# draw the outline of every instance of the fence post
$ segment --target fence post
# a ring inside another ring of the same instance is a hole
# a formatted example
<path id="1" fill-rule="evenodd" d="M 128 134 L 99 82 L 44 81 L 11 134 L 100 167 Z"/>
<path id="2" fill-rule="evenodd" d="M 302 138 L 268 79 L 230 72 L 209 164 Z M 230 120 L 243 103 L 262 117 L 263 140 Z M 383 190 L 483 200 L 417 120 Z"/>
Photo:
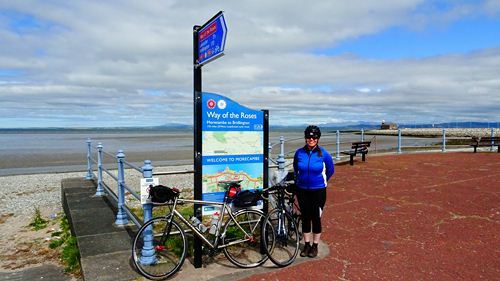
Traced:
<path id="1" fill-rule="evenodd" d="M 86 141 L 87 145 L 87 172 L 86 179 L 88 180 L 92 180 L 93 178 L 93 174 L 92 161 L 91 156 L 92 158 L 91 149 L 91 140 L 89 137 Z"/>
<path id="2" fill-rule="evenodd" d="M 126 213 L 124 210 L 125 199 L 124 176 L 124 166 L 123 161 L 125 157 L 123 150 L 119 150 L 117 156 L 116 154 L 118 166 L 118 195 L 117 193 L 118 199 L 118 212 L 117 212 L 115 224 L 120 226 L 128 224 L 128 218 Z"/>
<path id="3" fill-rule="evenodd" d="M 280 173 L 284 171 L 285 167 L 284 147 L 285 138 L 282 136 L 280 136 L 280 153 L 278 156 L 277 160 L 278 166 L 278 170 Z"/>
<path id="4" fill-rule="evenodd" d="M 402 153 L 401 144 L 401 130 L 402 129 L 398 128 L 398 140 L 397 149 L 397 153 L 400 154 Z"/>
<path id="5" fill-rule="evenodd" d="M 494 149 L 494 141 L 492 138 L 491 143 L 490 151 L 493 151 Z M 491 138 L 495 137 L 494 136 L 494 129 L 492 126 L 491 131 Z"/>
<path id="6" fill-rule="evenodd" d="M 144 265 L 148 265 L 153 264 L 157 262 L 154 246 L 152 242 L 154 237 L 153 236 L 153 229 L 151 224 L 146 229 L 144 233 L 143 240 L 143 246 L 140 259 L 140 263 Z M 144 178 L 152 178 L 153 172 L 153 167 L 150 160 L 145 160 L 142 169 Z M 147 203 L 143 205 L 143 212 L 144 214 L 143 219 L 144 223 L 152 219 L 152 215 L 153 203 Z"/>
<path id="7" fill-rule="evenodd" d="M 445 152 L 446 150 L 446 130 L 447 129 L 443 128 L 442 133 L 442 152 Z"/>
<path id="8" fill-rule="evenodd" d="M 361 128 L 361 140 L 363 143 L 364 139 L 364 130 L 365 129 Z"/>
<path id="9" fill-rule="evenodd" d="M 335 160 L 340 160 L 340 134 L 339 130 L 336 130 L 336 155 Z"/>
<path id="10" fill-rule="evenodd" d="M 102 196 L 106 195 L 102 185 L 102 151 L 103 147 L 101 143 L 98 143 L 98 147 L 97 145 L 98 151 L 98 180 L 97 187 L 96 191 L 95 196 Z"/>

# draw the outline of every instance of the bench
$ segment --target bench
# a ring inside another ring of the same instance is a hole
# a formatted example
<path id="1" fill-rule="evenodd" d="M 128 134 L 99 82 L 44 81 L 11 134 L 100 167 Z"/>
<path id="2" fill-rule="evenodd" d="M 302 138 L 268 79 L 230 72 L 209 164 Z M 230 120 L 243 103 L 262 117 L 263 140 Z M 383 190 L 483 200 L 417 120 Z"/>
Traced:
<path id="1" fill-rule="evenodd" d="M 486 147 L 497 146 L 497 152 L 499 152 L 500 154 L 500 137 L 472 137 L 472 141 L 470 145 L 474 147 L 474 153 L 478 152 L 477 151 L 477 147 Z"/>
<path id="2" fill-rule="evenodd" d="M 340 152 L 343 154 L 349 155 L 350 157 L 350 163 L 351 167 L 354 163 L 354 157 L 358 154 L 362 154 L 362 161 L 365 161 L 366 154 L 368 154 L 368 147 L 370 147 L 371 141 L 364 141 L 360 142 L 352 142 L 351 146 L 351 150 Z"/>

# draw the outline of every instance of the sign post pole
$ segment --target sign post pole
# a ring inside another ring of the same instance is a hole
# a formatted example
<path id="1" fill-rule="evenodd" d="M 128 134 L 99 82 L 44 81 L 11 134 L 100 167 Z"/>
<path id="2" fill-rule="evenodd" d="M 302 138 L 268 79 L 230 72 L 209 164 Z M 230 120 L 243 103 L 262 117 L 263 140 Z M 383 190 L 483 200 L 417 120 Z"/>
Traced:
<path id="1" fill-rule="evenodd" d="M 193 26 L 193 116 L 194 123 L 193 125 L 194 143 L 194 200 L 202 200 L 202 114 L 202 66 L 224 55 L 225 42 L 227 30 L 222 10 L 201 26 L 197 25 Z M 194 238 L 194 267 L 199 269 L 202 265 L 202 242 L 196 235 Z M 199 204 L 194 204 L 194 216 L 202 221 L 202 206 Z"/>
<path id="2" fill-rule="evenodd" d="M 194 122 L 193 126 L 194 142 L 194 200 L 202 200 L 202 190 L 201 181 L 202 177 L 201 164 L 201 157 L 202 153 L 201 148 L 201 103 L 202 81 L 202 72 L 201 67 L 198 63 L 199 46 L 198 42 L 200 26 L 193 26 L 193 84 L 194 88 L 193 103 Z M 193 245 L 194 249 L 194 267 L 199 269 L 202 265 L 202 243 L 200 239 L 195 236 Z M 194 204 L 194 216 L 201 220 L 201 206 L 198 204 Z"/>

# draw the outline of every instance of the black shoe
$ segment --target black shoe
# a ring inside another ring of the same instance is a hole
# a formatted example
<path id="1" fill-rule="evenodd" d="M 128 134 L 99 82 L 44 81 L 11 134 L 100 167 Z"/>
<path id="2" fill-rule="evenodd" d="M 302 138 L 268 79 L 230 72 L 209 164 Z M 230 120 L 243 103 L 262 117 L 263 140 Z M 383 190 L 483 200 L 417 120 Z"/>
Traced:
<path id="1" fill-rule="evenodd" d="M 318 246 L 317 244 L 313 244 L 313 245 L 310 249 L 308 253 L 308 257 L 313 258 L 317 256 L 318 254 Z"/>
<path id="2" fill-rule="evenodd" d="M 305 257 L 309 255 L 311 247 L 309 243 L 306 243 L 303 248 L 303 249 L 300 254 L 301 257 Z"/>

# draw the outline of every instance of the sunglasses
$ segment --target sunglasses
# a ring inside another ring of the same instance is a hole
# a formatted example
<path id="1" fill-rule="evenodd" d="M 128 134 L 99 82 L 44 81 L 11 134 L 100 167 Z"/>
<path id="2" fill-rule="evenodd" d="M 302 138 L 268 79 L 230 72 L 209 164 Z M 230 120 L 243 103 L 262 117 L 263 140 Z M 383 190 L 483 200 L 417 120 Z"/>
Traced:
<path id="1" fill-rule="evenodd" d="M 310 139 L 317 140 L 320 138 L 316 137 L 305 137 L 305 139 Z"/>

